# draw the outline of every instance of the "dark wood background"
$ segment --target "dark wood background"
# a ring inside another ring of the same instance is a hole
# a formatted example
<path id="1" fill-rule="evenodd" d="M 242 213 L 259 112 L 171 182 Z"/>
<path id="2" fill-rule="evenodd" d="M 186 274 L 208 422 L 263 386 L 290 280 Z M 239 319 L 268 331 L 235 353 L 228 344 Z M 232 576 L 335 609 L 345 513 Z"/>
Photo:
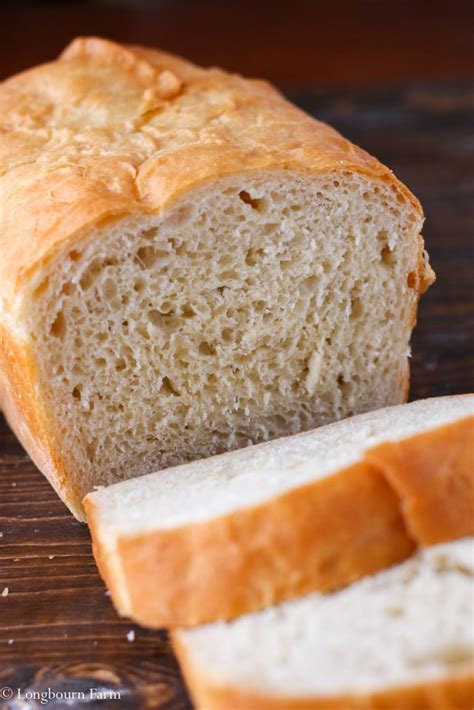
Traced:
<path id="1" fill-rule="evenodd" d="M 424 233 L 438 281 L 422 299 L 413 345 L 411 398 L 474 391 L 474 82 L 471 4 L 450 6 L 445 17 L 437 3 L 429 4 L 428 16 L 422 15 L 419 3 L 346 3 L 347 14 L 337 15 L 338 2 L 317 12 L 318 3 L 273 3 L 273 15 L 267 3 L 184 3 L 166 3 L 162 9 L 101 7 L 88 3 L 49 7 L 12 5 L 0 10 L 1 71 L 5 75 L 55 55 L 73 34 L 90 32 L 159 45 L 205 63 L 217 63 L 255 75 L 267 75 L 279 83 L 296 102 L 387 162 L 421 199 L 427 216 Z M 0 430 L 0 592 L 8 586 L 8 596 L 0 596 L 0 688 L 13 688 L 13 699 L 0 698 L 0 708 L 12 710 L 22 707 L 16 691 L 85 691 L 87 702 L 76 701 L 76 708 L 157 708 L 183 710 L 190 706 L 165 633 L 149 632 L 116 616 L 94 565 L 87 528 L 75 521 L 22 450 L 2 420 Z M 119 690 L 121 701 L 89 703 L 89 688 Z M 46 707 L 56 710 L 67 707 L 62 701 L 50 701 Z M 44 707 L 39 701 L 30 701 L 29 708 Z M 195 29 L 205 23 L 205 34 Z M 126 638 L 131 630 L 135 640 Z"/>
<path id="2" fill-rule="evenodd" d="M 57 55 L 75 35 L 96 34 L 123 41 L 154 46 L 177 53 L 204 65 L 216 64 L 247 75 L 265 77 L 285 88 L 303 88 L 361 83 L 365 84 L 434 79 L 474 78 L 474 3 L 470 0 L 315 0 L 152 0 L 120 0 L 52 2 L 33 0 L 3 0 L 0 4 L 0 79 Z"/>

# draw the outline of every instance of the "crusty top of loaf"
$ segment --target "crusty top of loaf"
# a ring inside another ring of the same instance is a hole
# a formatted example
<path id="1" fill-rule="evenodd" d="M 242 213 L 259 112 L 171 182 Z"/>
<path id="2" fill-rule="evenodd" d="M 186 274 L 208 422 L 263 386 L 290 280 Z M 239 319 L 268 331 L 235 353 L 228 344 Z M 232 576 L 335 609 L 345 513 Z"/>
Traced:
<path id="1" fill-rule="evenodd" d="M 0 248 L 0 298 L 7 313 L 33 284 L 32 277 L 46 261 L 87 237 L 87 228 L 123 215 L 158 212 L 188 189 L 205 180 L 253 170 L 283 169 L 313 173 L 345 169 L 390 182 L 402 201 L 409 200 L 421 215 L 419 203 L 385 166 L 340 136 L 335 130 L 315 120 L 286 101 L 271 85 L 213 69 L 206 70 L 162 52 L 123 46 L 98 38 L 79 38 L 73 41 L 56 61 L 26 71 L 0 84 L 1 141 L 0 146 L 1 187 Z"/>

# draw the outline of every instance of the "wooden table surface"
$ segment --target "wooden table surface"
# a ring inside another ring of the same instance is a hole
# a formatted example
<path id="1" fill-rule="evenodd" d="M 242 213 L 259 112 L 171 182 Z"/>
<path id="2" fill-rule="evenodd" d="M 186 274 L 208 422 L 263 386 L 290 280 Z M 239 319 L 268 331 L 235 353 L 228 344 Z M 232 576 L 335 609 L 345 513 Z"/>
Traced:
<path id="1" fill-rule="evenodd" d="M 75 521 L 22 450 L 2 420 L 0 427 L 0 591 L 8 587 L 8 595 L 0 596 L 0 686 L 13 688 L 13 699 L 0 699 L 0 708 L 12 710 L 22 707 L 17 690 L 85 692 L 85 701 L 77 699 L 74 707 L 127 709 L 158 708 L 180 710 L 190 706 L 165 633 L 146 631 L 116 616 L 94 564 L 87 527 Z M 473 140 L 474 84 L 463 80 L 440 83 L 412 83 L 390 88 L 364 88 L 293 91 L 292 98 L 315 115 L 336 125 L 342 132 L 390 165 L 421 199 L 427 216 L 424 233 L 438 281 L 421 300 L 418 325 L 413 338 L 411 398 L 474 391 L 474 317 L 473 294 L 474 254 L 474 144 Z M 119 690 L 122 700 L 90 703 L 89 688 Z M 64 702 L 51 700 L 46 707 L 56 710 L 67 707 Z M 29 709 L 45 706 L 30 700 Z"/>

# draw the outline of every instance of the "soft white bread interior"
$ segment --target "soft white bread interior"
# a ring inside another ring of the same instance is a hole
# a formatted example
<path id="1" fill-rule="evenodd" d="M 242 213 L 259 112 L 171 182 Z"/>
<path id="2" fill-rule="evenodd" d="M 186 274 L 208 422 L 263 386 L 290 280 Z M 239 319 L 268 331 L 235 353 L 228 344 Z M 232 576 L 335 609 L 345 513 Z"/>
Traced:
<path id="1" fill-rule="evenodd" d="M 196 707 L 211 710 L 278 708 L 327 708 L 343 710 L 375 708 L 398 708 L 470 710 L 474 703 L 474 538 L 466 539 L 426 549 L 405 563 L 332 594 L 315 594 L 227 622 L 174 632 L 175 647 Z"/>
<path id="2" fill-rule="evenodd" d="M 316 588 L 333 588 L 408 556 L 416 545 L 430 544 L 474 532 L 473 498 L 474 394 L 430 399 L 363 414 L 311 431 L 210 458 L 104 488 L 88 495 L 85 500 L 97 560 L 119 611 L 149 625 L 185 625 L 241 613 Z M 413 461 L 417 471 L 409 470 Z M 393 461 L 394 452 L 401 458 Z"/>
<path id="3" fill-rule="evenodd" d="M 59 60 L 13 78 L 0 88 L 0 113 L 6 129 L 2 155 L 5 214 L 0 237 L 2 256 L 0 267 L 2 386 L 7 417 L 24 445 L 77 515 L 82 516 L 81 498 L 96 485 L 105 484 L 309 428 L 357 413 L 404 401 L 407 393 L 409 341 L 420 293 L 433 278 L 423 261 L 422 212 L 418 202 L 389 170 L 334 132 L 289 104 L 271 86 L 214 70 L 205 70 L 168 55 L 91 38 L 74 42 Z"/>

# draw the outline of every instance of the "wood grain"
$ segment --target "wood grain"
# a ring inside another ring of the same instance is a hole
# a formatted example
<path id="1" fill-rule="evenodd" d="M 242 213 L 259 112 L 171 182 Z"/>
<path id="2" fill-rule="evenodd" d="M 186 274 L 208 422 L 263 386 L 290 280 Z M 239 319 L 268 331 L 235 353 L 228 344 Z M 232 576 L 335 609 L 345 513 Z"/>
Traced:
<path id="1" fill-rule="evenodd" d="M 57 691 L 83 691 L 88 701 L 76 700 L 74 707 L 101 708 L 171 708 L 179 710 L 190 707 L 165 634 L 143 630 L 116 616 L 92 560 L 88 528 L 75 521 L 2 423 L 0 438 L 0 589 L 9 588 L 8 596 L 0 596 L 0 686 L 43 691 L 50 686 Z M 414 85 L 406 88 L 360 89 L 298 93 L 293 98 L 309 111 L 339 127 L 342 132 L 389 164 L 420 198 L 428 215 L 424 232 L 438 280 L 422 300 L 418 325 L 413 340 L 411 398 L 474 391 L 474 317 L 473 294 L 474 253 L 474 145 L 472 139 L 474 100 L 474 84 L 440 86 Z M 122 699 L 90 704 L 88 695 L 90 687 L 119 690 Z M 0 702 L 0 708 L 19 708 L 18 700 Z M 46 707 L 57 709 L 66 706 L 52 701 Z M 126 636 L 132 630 L 136 637 L 131 641 Z M 28 707 L 45 707 L 37 701 Z"/>

